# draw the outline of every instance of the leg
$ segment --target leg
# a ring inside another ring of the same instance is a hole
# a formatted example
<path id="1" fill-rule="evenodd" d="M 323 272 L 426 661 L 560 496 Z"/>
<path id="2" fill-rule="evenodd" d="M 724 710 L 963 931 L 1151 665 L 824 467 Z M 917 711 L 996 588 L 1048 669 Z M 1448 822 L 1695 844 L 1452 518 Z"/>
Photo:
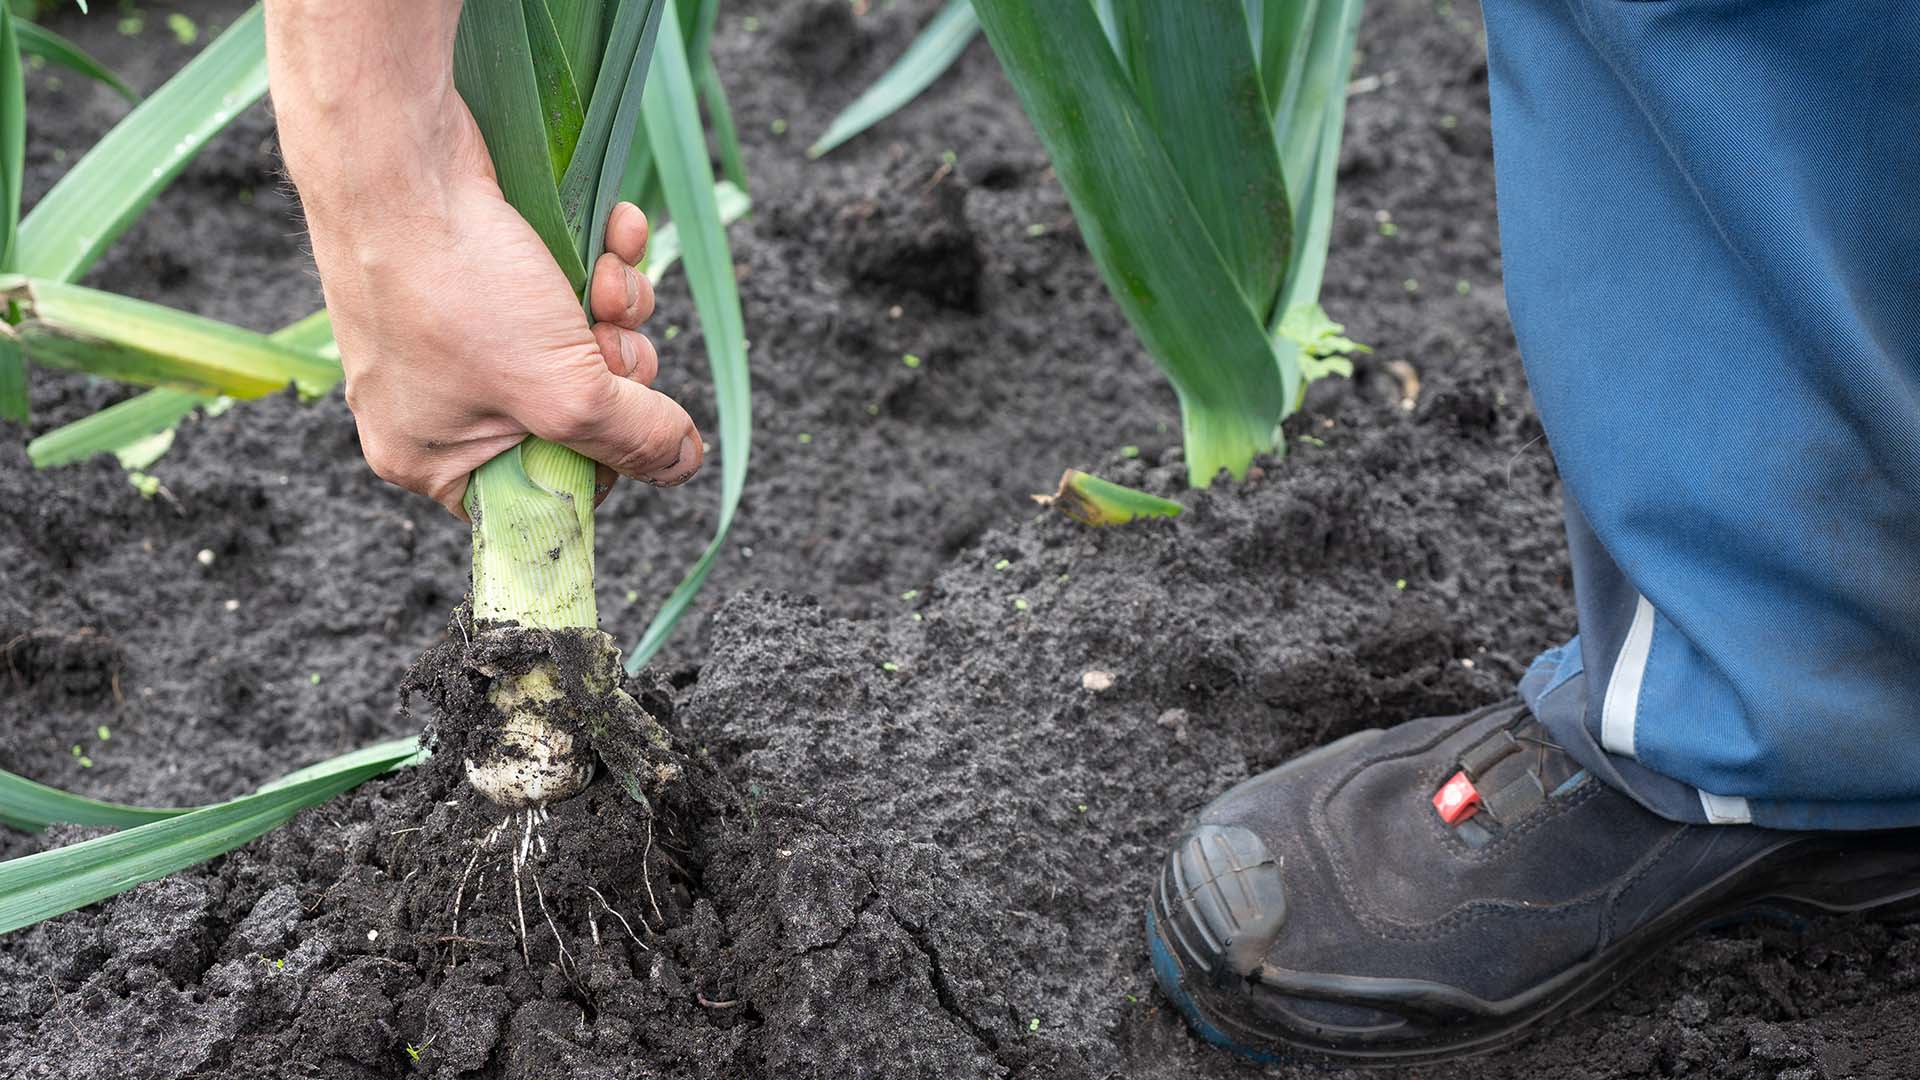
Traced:
<path id="1" fill-rule="evenodd" d="M 1521 686 L 1527 701 L 1348 737 L 1244 783 L 1209 805 L 1167 858 L 1148 909 L 1148 941 L 1161 987 L 1204 1037 L 1254 1057 L 1395 1065 L 1487 1050 L 1603 995 L 1625 972 L 1704 922 L 1753 905 L 1905 914 L 1920 886 L 1920 459 L 1919 146 L 1905 129 L 1920 110 L 1920 9 L 1900 0 L 1487 0 L 1498 178 L 1509 297 L 1539 407 L 1565 476 L 1582 638 L 1538 660 Z"/>
<path id="2" fill-rule="evenodd" d="M 1547 726 L 1587 764 L 1661 814 L 1683 821 L 1752 821 L 1784 828 L 1861 828 L 1920 824 L 1920 374 L 1920 143 L 1901 131 L 1920 110 L 1920 9 L 1902 0 L 1490 0 L 1487 6 L 1506 288 L 1534 393 L 1567 487 L 1582 631 L 1577 646 L 1546 657 L 1525 688 Z"/>

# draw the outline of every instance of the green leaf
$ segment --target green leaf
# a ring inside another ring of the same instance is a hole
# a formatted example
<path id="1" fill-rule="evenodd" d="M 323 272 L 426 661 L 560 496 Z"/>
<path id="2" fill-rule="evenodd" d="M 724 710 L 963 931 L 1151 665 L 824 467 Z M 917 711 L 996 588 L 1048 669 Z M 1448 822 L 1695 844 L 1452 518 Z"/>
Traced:
<path id="1" fill-rule="evenodd" d="M 960 56 L 980 28 L 972 0 L 951 0 L 915 39 L 904 54 L 880 78 L 835 117 L 824 134 L 807 150 L 810 157 L 819 157 L 861 133 L 909 103 L 944 73 Z"/>
<path id="2" fill-rule="evenodd" d="M 0 10 L 0 270 L 8 266 L 18 242 L 25 142 L 24 85 L 16 32 L 16 17 L 8 10 Z M 0 419 L 24 423 L 30 416 L 30 407 L 24 358 L 16 343 L 9 341 L 0 347 Z"/>
<path id="3" fill-rule="evenodd" d="M 168 431 L 194 409 L 221 399 L 193 392 L 159 387 L 43 434 L 27 444 L 29 458 L 36 467 L 45 468 L 87 459 L 98 453 L 112 452 L 121 457 L 123 467 L 145 469 L 158 459 L 158 453 L 140 460 L 140 464 L 129 464 L 131 449 L 156 435 Z M 338 364 L 338 350 L 332 336 L 329 314 L 323 309 L 270 335 L 272 342 Z"/>
<path id="4" fill-rule="evenodd" d="M 559 182 L 572 158 L 584 120 L 581 93 L 547 0 L 523 0 L 530 48 L 555 182 Z"/>
<path id="5" fill-rule="evenodd" d="M 1241 477 L 1255 454 L 1272 449 L 1274 428 L 1293 400 L 1300 374 L 1290 351 L 1278 352 L 1267 335 L 1264 307 L 1256 313 L 1218 250 L 1112 48 L 1093 8 L 1080 2 L 1033 4 L 1020 0 L 976 0 L 975 9 L 1066 190 L 1080 229 L 1109 289 L 1181 398 L 1191 484 L 1206 487 L 1221 467 Z M 1224 62 L 1220 58 L 1190 57 L 1193 64 Z"/>
<path id="6" fill-rule="evenodd" d="M 69 282 L 80 276 L 217 132 L 264 94 L 267 83 L 262 13 L 257 4 L 120 122 L 43 197 L 21 223 L 19 245 L 8 268 L 35 277 Z"/>
<path id="7" fill-rule="evenodd" d="M 1122 525 L 1141 518 L 1169 518 L 1178 516 L 1185 509 L 1180 503 L 1111 482 L 1077 469 L 1067 469 L 1063 475 L 1054 496 L 1036 495 L 1035 500 L 1082 524 L 1094 527 L 1106 527 Z"/>
<path id="8" fill-rule="evenodd" d="M 0 334 L 0 419 L 23 423 L 30 417 L 25 361 L 17 340 Z"/>
<path id="9" fill-rule="evenodd" d="M 589 266 L 599 255 L 601 233 L 617 187 L 604 182 L 610 170 L 616 182 L 628 159 L 623 149 L 632 142 L 633 128 L 616 123 L 622 111 L 636 111 L 627 94 L 628 85 L 637 78 L 644 87 L 647 62 L 654 50 L 653 40 L 659 29 L 663 8 L 670 6 L 670 0 L 627 0 L 617 6 L 578 146 L 560 184 L 559 201 L 582 263 Z M 622 151 L 613 148 L 617 138 Z"/>
<path id="10" fill-rule="evenodd" d="M 98 453 L 119 451 L 153 435 L 172 429 L 181 419 L 210 399 L 205 394 L 168 388 L 159 388 L 140 394 L 33 439 L 27 446 L 29 457 L 35 468 L 46 468 L 88 459 Z"/>
<path id="11" fill-rule="evenodd" d="M 276 392 L 293 383 L 307 397 L 324 393 L 341 379 L 337 363 L 286 346 L 266 336 L 159 305 L 65 283 L 22 278 L 16 275 L 0 280 L 0 296 L 20 306 L 24 317 L 17 327 L 0 326 L 0 336 L 13 336 L 34 362 L 132 383 L 250 399 Z"/>
<path id="12" fill-rule="evenodd" d="M 120 828 L 131 827 L 182 815 L 191 810 L 142 807 L 105 802 L 71 794 L 0 769 L 0 822 L 25 831 L 38 831 L 51 824 L 59 823 Z"/>
<path id="13" fill-rule="evenodd" d="M 0 8 L 0 268 L 11 267 L 20 229 L 25 139 L 24 83 L 17 26 L 22 22 L 8 9 Z"/>
<path id="14" fill-rule="evenodd" d="M 1256 42 L 1271 115 L 1277 118 L 1290 115 L 1298 95 L 1312 38 L 1311 27 L 1322 0 L 1244 0 L 1253 38 Z"/>
<path id="15" fill-rule="evenodd" d="M 367 748 L 302 771 L 244 797 L 128 828 L 118 833 L 0 863 L 0 933 L 9 932 L 123 892 L 137 884 L 162 877 L 234 849 L 291 819 L 299 811 L 315 806 L 378 775 L 422 759 L 416 739 L 408 738 Z M 9 816 L 19 815 L 11 803 L 0 803 Z M 43 803 L 29 805 L 28 810 L 56 808 Z"/>
<path id="16" fill-rule="evenodd" d="M 642 126 L 643 92 L 647 86 L 650 63 L 658 50 L 656 43 L 662 23 L 662 15 L 673 7 L 667 0 L 633 0 L 619 15 L 643 5 L 647 8 L 646 22 L 620 88 L 614 122 L 603 147 L 598 150 L 602 154 L 590 219 L 587 223 L 585 249 L 590 264 L 603 248 L 607 218 L 618 199 L 637 129 Z M 615 85 L 606 77 L 612 73 L 603 63 L 603 83 Z M 676 33 L 675 48 L 681 41 Z"/>
<path id="17" fill-rule="evenodd" d="M 529 223 L 562 268 L 576 293 L 585 289 L 588 275 L 562 205 L 548 151 L 548 138 L 522 0 L 467 0 L 462 10 L 457 33 L 454 67 L 456 86 L 482 132 L 504 195 Z"/>
<path id="18" fill-rule="evenodd" d="M 281 345 L 333 361 L 337 364 L 339 356 L 338 346 L 334 339 L 329 312 L 323 308 L 271 334 L 272 340 Z"/>
<path id="19" fill-rule="evenodd" d="M 649 240 L 644 266 L 648 277 L 656 286 L 663 280 L 667 272 L 680 258 L 682 250 L 678 224 L 672 220 L 653 231 Z M 751 210 L 751 199 L 746 193 L 728 181 L 723 180 L 715 185 L 714 195 L 722 226 L 730 226 Z"/>
<path id="20" fill-rule="evenodd" d="M 1173 5 L 1160 0 L 1114 0 L 1117 27 L 1136 99 L 1149 119 L 1213 243 L 1248 303 L 1264 320 L 1284 276 L 1290 251 L 1291 227 L 1287 192 L 1243 0 L 1185 0 Z"/>
<path id="21" fill-rule="evenodd" d="M 16 20 L 16 27 L 21 53 L 42 57 L 47 61 L 97 81 L 113 90 L 131 103 L 138 104 L 140 96 L 110 70 L 67 39 L 36 23 L 26 20 Z"/>
<path id="22" fill-rule="evenodd" d="M 545 0 L 564 50 L 582 101 L 590 95 L 598 73 L 605 28 L 605 0 Z"/>
<path id="23" fill-rule="evenodd" d="M 659 650 L 700 589 L 727 537 L 744 488 L 751 446 L 752 420 L 744 325 L 730 251 L 718 202 L 695 90 L 675 11 L 668 5 L 643 101 L 648 135 L 666 199 L 683 247 L 689 282 L 704 333 L 716 393 L 722 463 L 720 512 L 713 539 L 647 627 L 626 661 L 628 671 L 637 671 Z"/>
<path id="24" fill-rule="evenodd" d="M 1283 117 L 1284 162 L 1293 190 L 1296 230 L 1287 281 L 1270 318 L 1280 321 L 1295 306 L 1317 302 L 1330 244 L 1334 196 L 1348 81 L 1363 8 L 1363 0 L 1322 0 L 1315 22 L 1305 83 L 1292 113 Z"/>
<path id="25" fill-rule="evenodd" d="M 743 193 L 749 190 L 743 151 L 726 92 L 710 59 L 701 64 L 698 82 L 699 95 L 706 107 L 714 137 L 719 149 L 723 176 Z"/>

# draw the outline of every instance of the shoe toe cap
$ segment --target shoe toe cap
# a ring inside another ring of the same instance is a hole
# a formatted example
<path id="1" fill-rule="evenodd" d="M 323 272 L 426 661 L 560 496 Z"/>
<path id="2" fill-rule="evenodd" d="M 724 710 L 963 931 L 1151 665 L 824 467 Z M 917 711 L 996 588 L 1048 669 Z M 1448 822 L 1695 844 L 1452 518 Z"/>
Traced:
<path id="1" fill-rule="evenodd" d="M 1239 825 L 1201 824 L 1188 833 L 1169 853 L 1161 893 L 1168 930 L 1182 938 L 1183 951 L 1197 965 L 1213 975 L 1246 978 L 1258 969 L 1286 918 L 1287 906 L 1281 863 L 1252 830 Z"/>

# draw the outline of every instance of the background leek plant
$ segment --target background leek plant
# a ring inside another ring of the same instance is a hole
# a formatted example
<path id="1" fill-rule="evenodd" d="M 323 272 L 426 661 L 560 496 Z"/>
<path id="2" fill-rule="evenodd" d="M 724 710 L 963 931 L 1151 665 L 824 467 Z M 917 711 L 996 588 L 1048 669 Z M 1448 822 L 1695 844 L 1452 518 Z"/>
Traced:
<path id="1" fill-rule="evenodd" d="M 744 331 L 724 224 L 748 210 L 738 147 L 707 52 L 718 0 L 466 0 L 455 76 L 493 152 L 502 187 L 580 288 L 613 200 L 634 199 L 657 221 L 646 270 L 656 280 L 675 260 L 685 264 L 717 391 L 722 503 L 714 538 L 626 656 L 634 671 L 659 649 L 703 583 L 729 529 L 744 486 L 751 429 Z M 264 335 L 73 284 L 216 132 L 266 92 L 263 21 L 257 4 L 115 127 L 22 218 L 19 213 L 25 121 L 18 18 L 0 5 L 0 290 L 9 301 L 0 330 L 0 420 L 26 418 L 26 360 L 153 387 L 144 393 L 31 442 L 34 464 L 48 466 L 112 450 L 133 468 L 162 452 L 171 427 L 194 409 L 296 386 L 304 396 L 323 393 L 341 378 L 325 312 Z M 637 798 L 662 777 L 644 769 L 649 740 L 660 733 L 617 694 L 618 653 L 596 627 L 592 588 L 591 467 L 563 448 L 531 440 L 478 471 L 470 488 L 474 533 L 474 613 L 482 620 L 517 622 L 519 635 L 466 658 L 496 674 L 494 754 L 475 754 L 477 784 L 498 800 L 527 807 L 560 795 L 584 768 L 584 741 L 564 749 L 537 726 L 560 721 L 568 732 L 604 736 L 612 768 Z M 0 864 L 0 933 L 45 919 L 230 850 L 373 776 L 420 760 L 424 752 L 410 736 L 321 762 L 230 802 L 189 810 L 122 806 L 81 798 L 0 771 L 0 822 L 28 829 L 61 822 L 120 828 L 115 834 Z M 715 183 L 699 111 L 705 102 L 730 181 Z M 585 693 L 608 703 L 602 712 L 576 707 Z"/>
<path id="2" fill-rule="evenodd" d="M 1362 350 L 1318 304 L 1329 240 L 1345 92 L 1363 0 L 1069 0 L 1039 4 L 1016 0 L 951 0 L 897 63 L 838 117 L 809 152 L 820 156 L 901 107 L 957 59 L 977 31 L 983 28 L 1045 146 L 1107 286 L 1180 397 L 1190 485 L 1205 488 L 1223 467 L 1238 480 L 1257 453 L 1281 451 L 1277 425 L 1299 407 L 1306 383 L 1329 373 L 1351 374 L 1350 353 Z"/>

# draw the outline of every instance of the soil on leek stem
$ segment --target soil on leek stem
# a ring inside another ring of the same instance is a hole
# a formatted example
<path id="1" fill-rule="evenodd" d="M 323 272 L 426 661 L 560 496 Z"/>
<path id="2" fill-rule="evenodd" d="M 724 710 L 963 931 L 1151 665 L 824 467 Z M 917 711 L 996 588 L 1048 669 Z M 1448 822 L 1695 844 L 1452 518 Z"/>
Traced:
<path id="1" fill-rule="evenodd" d="M 575 780 L 549 798 L 522 778 L 561 772 L 585 775 L 595 772 L 594 760 L 643 806 L 685 774 L 684 758 L 656 718 L 623 688 L 618 648 L 603 631 L 588 629 L 544 629 L 497 621 L 474 622 L 467 604 L 455 611 L 445 639 L 428 650 L 409 670 L 400 687 L 403 705 L 417 695 L 434 706 L 425 739 L 436 755 L 461 761 L 477 787 L 495 801 L 516 809 L 562 801 L 575 793 Z M 529 746 L 522 721 L 531 721 L 547 732 L 541 747 Z M 541 752 L 557 745 L 565 748 L 560 761 L 552 762 Z M 515 777 L 483 787 L 479 775 Z"/>

